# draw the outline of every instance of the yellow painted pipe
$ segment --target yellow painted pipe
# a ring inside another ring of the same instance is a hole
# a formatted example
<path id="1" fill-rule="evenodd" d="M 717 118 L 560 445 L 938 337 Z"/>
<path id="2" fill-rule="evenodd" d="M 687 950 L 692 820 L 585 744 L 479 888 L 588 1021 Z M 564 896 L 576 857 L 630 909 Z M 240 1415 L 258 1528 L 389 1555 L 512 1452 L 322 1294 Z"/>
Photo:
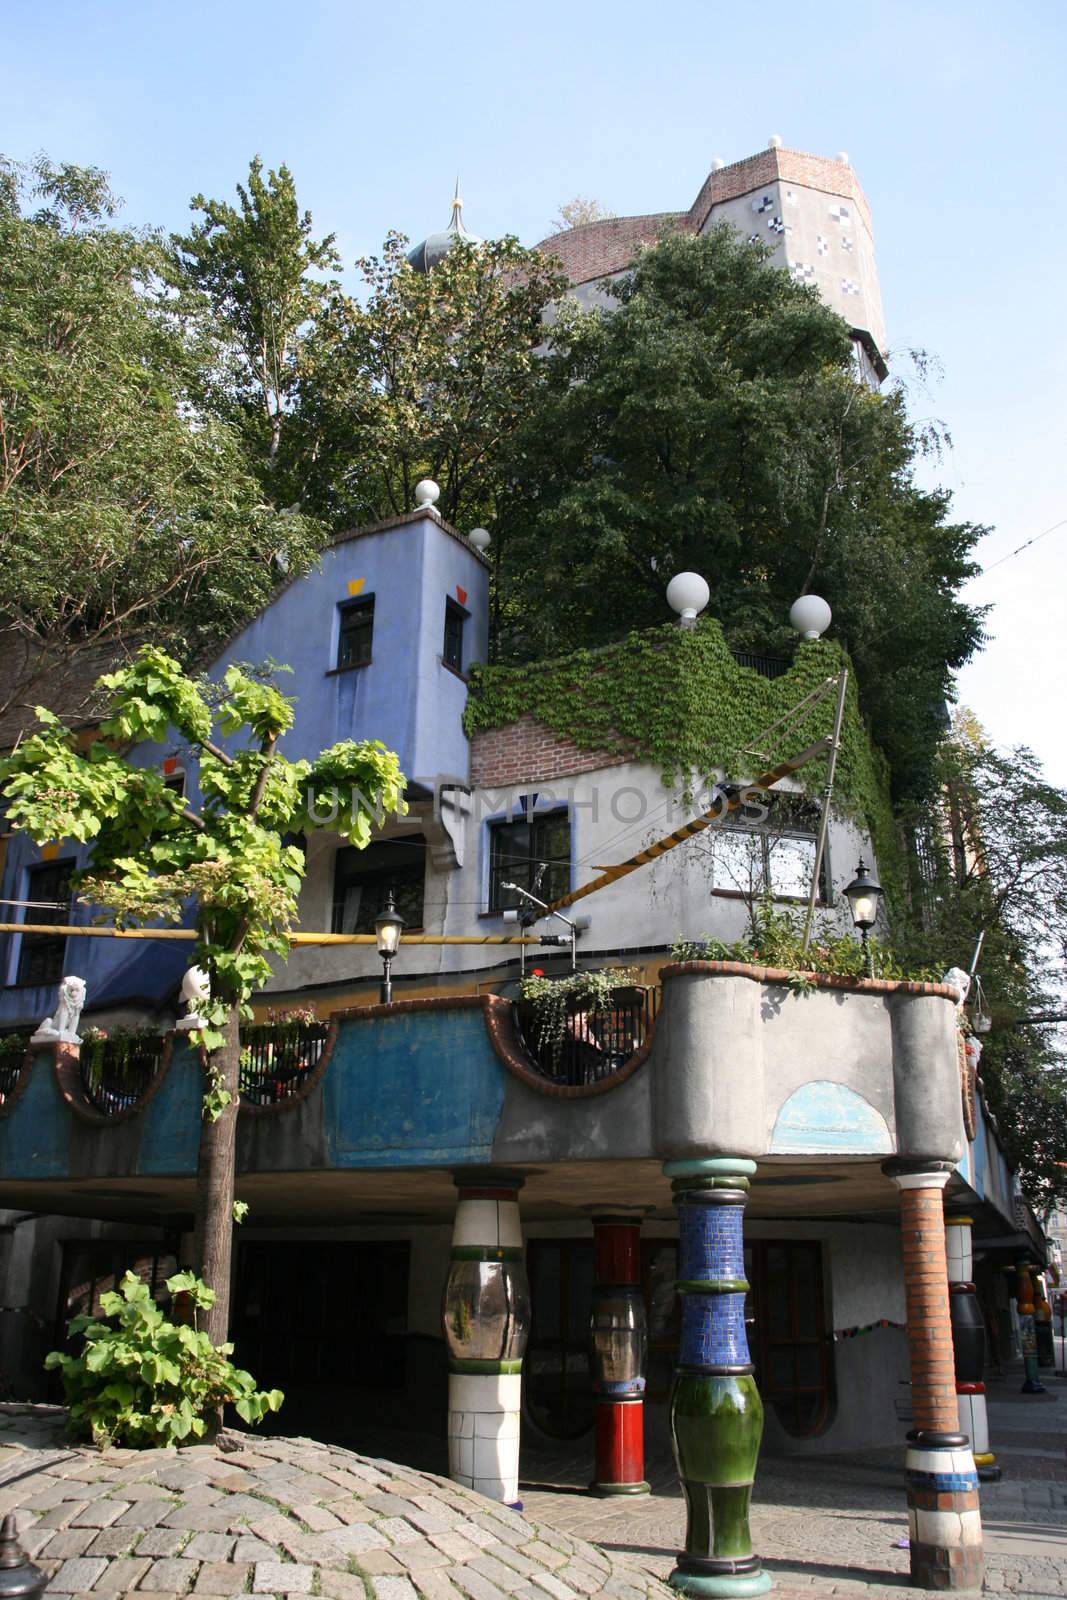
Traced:
<path id="1" fill-rule="evenodd" d="M 126 929 L 33 923 L 0 923 L 0 933 L 28 933 L 36 935 L 194 941 L 199 937 L 194 929 Z M 535 936 L 507 935 L 456 936 L 413 933 L 402 937 L 401 945 L 541 945 L 542 939 Z M 376 946 L 376 936 L 371 934 L 293 933 L 288 936 L 292 946 L 333 945 Z"/>

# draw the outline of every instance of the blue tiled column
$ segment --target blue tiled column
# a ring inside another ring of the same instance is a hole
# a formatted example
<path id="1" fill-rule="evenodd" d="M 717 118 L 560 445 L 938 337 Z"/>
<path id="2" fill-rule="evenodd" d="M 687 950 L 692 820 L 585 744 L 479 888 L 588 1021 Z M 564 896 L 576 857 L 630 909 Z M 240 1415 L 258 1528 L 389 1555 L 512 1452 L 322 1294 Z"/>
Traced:
<path id="1" fill-rule="evenodd" d="M 675 1588 L 699 1597 L 741 1597 L 765 1594 L 773 1584 L 751 1548 L 749 1505 L 763 1427 L 763 1412 L 750 1358 L 743 1314 L 748 1285 L 744 1274 L 743 1213 L 754 1162 L 740 1157 L 668 1162 L 663 1170 L 672 1180 L 679 1216 L 679 1292 L 682 1296 L 679 1356 L 671 1393 L 670 1420 L 675 1459 L 687 1506 L 686 1544 L 668 1581 Z"/>

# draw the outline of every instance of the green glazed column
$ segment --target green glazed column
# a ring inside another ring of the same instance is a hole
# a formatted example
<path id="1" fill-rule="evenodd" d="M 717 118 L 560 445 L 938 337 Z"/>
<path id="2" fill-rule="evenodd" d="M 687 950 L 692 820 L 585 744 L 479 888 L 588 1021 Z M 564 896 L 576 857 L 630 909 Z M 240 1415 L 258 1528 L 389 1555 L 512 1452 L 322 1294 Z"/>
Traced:
<path id="1" fill-rule="evenodd" d="M 744 1318 L 745 1297 L 749 1287 L 744 1275 L 743 1212 L 755 1162 L 740 1157 L 666 1162 L 664 1172 L 671 1179 L 679 1215 L 679 1292 L 682 1297 L 679 1356 L 670 1396 L 670 1424 L 676 1465 L 687 1505 L 686 1544 L 668 1581 L 675 1589 L 701 1597 L 741 1597 L 765 1594 L 773 1585 L 752 1548 L 748 1512 L 763 1428 L 763 1411 L 750 1360 Z"/>

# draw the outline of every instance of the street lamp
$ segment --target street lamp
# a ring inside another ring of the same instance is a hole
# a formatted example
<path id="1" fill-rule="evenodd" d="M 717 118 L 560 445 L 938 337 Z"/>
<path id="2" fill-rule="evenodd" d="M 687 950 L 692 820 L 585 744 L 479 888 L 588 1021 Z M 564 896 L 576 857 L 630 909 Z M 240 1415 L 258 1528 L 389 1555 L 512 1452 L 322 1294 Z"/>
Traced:
<path id="1" fill-rule="evenodd" d="M 396 910 L 392 889 L 388 889 L 385 903 L 375 920 L 375 930 L 377 949 L 383 963 L 383 977 L 380 988 L 380 1003 L 389 1004 L 392 1000 L 391 975 L 391 963 L 398 949 L 405 921 Z"/>
<path id="2" fill-rule="evenodd" d="M 866 967 L 868 976 L 873 976 L 873 967 L 868 941 L 869 930 L 875 925 L 879 903 L 884 891 L 861 857 L 856 869 L 856 875 L 850 884 L 843 891 L 849 902 L 854 924 L 860 930 Z"/>

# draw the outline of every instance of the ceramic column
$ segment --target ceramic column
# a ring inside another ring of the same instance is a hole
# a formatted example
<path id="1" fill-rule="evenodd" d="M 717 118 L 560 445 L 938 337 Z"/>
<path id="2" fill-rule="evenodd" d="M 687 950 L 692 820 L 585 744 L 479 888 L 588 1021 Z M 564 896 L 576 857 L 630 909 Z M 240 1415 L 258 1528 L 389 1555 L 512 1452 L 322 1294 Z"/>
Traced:
<path id="1" fill-rule="evenodd" d="M 1031 1277 L 1032 1268 L 1029 1262 L 1023 1261 L 1016 1265 L 1016 1300 L 1025 1375 L 1021 1393 L 1045 1393 L 1046 1389 L 1039 1378 L 1037 1338 L 1034 1316 L 1035 1311 L 1034 1292 Z"/>
<path id="2" fill-rule="evenodd" d="M 900 1190 L 902 1249 L 914 1426 L 908 1437 L 906 1472 L 911 1578 L 918 1587 L 937 1590 L 982 1588 L 984 1560 L 977 1474 L 968 1436 L 959 1430 L 942 1193 L 950 1172 L 948 1162 L 910 1171 L 893 1162 L 886 1169 Z"/>
<path id="3" fill-rule="evenodd" d="M 668 1581 L 675 1588 L 700 1597 L 752 1596 L 766 1593 L 773 1584 L 751 1547 L 749 1508 L 763 1426 L 763 1411 L 750 1360 L 744 1318 L 745 1297 L 749 1287 L 744 1276 L 743 1211 L 755 1162 L 738 1157 L 668 1162 L 663 1169 L 672 1182 L 679 1214 L 678 1290 L 682 1298 L 679 1355 L 670 1398 L 670 1423 L 675 1459 L 687 1506 L 686 1544 Z"/>
<path id="4" fill-rule="evenodd" d="M 601 1214 L 594 1219 L 594 1249 L 595 1281 L 590 1325 L 593 1391 L 596 1398 L 596 1473 L 590 1490 L 601 1496 L 648 1494 L 650 1485 L 644 1479 L 644 1399 L 647 1359 L 647 1327 L 640 1273 L 640 1216 Z"/>
<path id="5" fill-rule="evenodd" d="M 990 1449 L 984 1376 L 986 1345 L 985 1325 L 972 1277 L 972 1217 L 948 1214 L 945 1218 L 947 1259 L 958 1413 L 960 1430 L 969 1437 L 979 1478 L 984 1481 L 996 1481 L 1002 1473 Z"/>
<path id="6" fill-rule="evenodd" d="M 523 1251 L 518 1195 L 523 1179 L 514 1173 L 455 1174 L 458 1196 L 449 1273 L 444 1296 L 443 1325 L 449 1356 L 449 1473 L 453 1479 L 495 1500 L 517 1508 L 522 1360 L 530 1327 L 530 1300 Z"/>

